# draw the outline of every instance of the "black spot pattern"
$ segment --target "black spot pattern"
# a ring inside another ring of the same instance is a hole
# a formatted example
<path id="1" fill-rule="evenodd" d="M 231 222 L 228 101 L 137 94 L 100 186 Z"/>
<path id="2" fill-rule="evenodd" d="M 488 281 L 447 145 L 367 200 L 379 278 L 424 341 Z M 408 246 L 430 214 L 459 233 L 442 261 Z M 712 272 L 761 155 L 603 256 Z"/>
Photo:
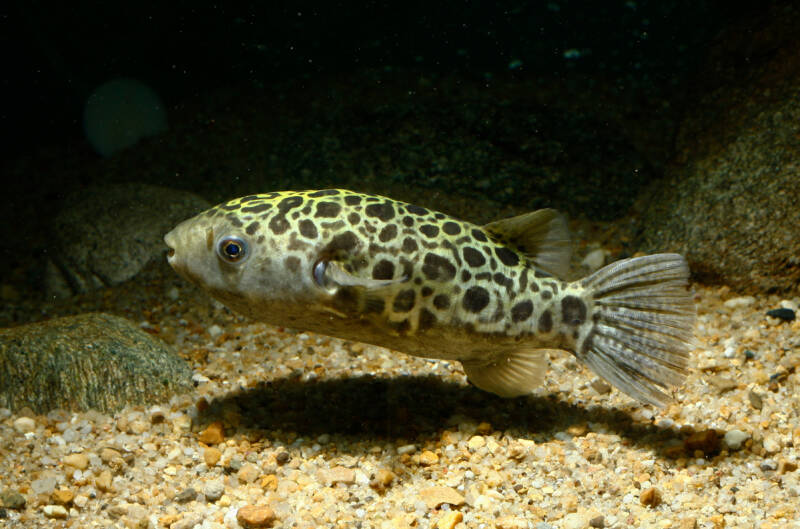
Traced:
<path id="1" fill-rule="evenodd" d="M 406 205 L 406 209 L 408 212 L 418 216 L 423 216 L 428 215 L 429 211 L 426 209 L 422 207 L 414 205 Z"/>
<path id="2" fill-rule="evenodd" d="M 541 295 L 544 300 L 550 300 L 552 297 L 552 292 L 548 290 L 543 290 L 541 293 Z"/>
<path id="3" fill-rule="evenodd" d="M 416 242 L 413 238 L 405 238 L 402 245 L 402 251 L 406 253 L 412 253 L 418 250 L 418 246 Z"/>
<path id="4" fill-rule="evenodd" d="M 587 308 L 584 302 L 575 296 L 568 295 L 561 300 L 562 316 L 564 323 L 571 325 L 578 325 L 582 323 L 586 320 Z"/>
<path id="5" fill-rule="evenodd" d="M 315 215 L 316 218 L 323 217 L 331 218 L 336 217 L 340 214 L 342 208 L 339 203 L 325 201 L 317 203 Z"/>
<path id="6" fill-rule="evenodd" d="M 377 263 L 373 269 L 372 274 L 373 279 L 386 280 L 394 278 L 394 271 L 395 267 L 393 263 L 389 260 L 383 259 Z"/>
<path id="7" fill-rule="evenodd" d="M 421 225 L 420 230 L 425 236 L 429 238 L 433 238 L 437 236 L 439 232 L 439 229 L 436 225 L 426 224 L 422 226 Z"/>
<path id="8" fill-rule="evenodd" d="M 514 305 L 511 310 L 512 320 L 514 323 L 519 322 L 527 320 L 532 315 L 533 311 L 533 303 L 529 300 L 525 300 Z"/>
<path id="9" fill-rule="evenodd" d="M 340 191 L 336 189 L 328 189 L 324 190 L 320 190 L 309 194 L 308 196 L 314 198 L 327 196 L 331 196 L 340 194 Z"/>
<path id="10" fill-rule="evenodd" d="M 426 297 L 430 296 L 433 292 L 432 288 L 428 286 L 424 286 L 421 290 L 421 293 L 422 297 Z"/>
<path id="11" fill-rule="evenodd" d="M 361 202 L 361 197 L 356 195 L 349 195 L 345 197 L 345 203 L 350 206 L 355 206 L 360 204 Z"/>
<path id="12" fill-rule="evenodd" d="M 472 235 L 475 240 L 482 242 L 487 242 L 487 238 L 485 234 L 481 231 L 477 229 L 473 229 L 472 231 Z"/>
<path id="13" fill-rule="evenodd" d="M 348 221 L 351 225 L 355 225 L 359 223 L 361 219 L 361 218 L 359 214 L 354 212 L 351 212 L 348 216 Z"/>
<path id="14" fill-rule="evenodd" d="M 450 304 L 450 298 L 445 294 L 437 294 L 433 299 L 433 304 L 437 309 L 442 310 L 449 308 Z"/>
<path id="15" fill-rule="evenodd" d="M 442 229 L 446 234 L 451 235 L 456 235 L 461 232 L 461 228 L 456 222 L 448 221 L 443 224 Z"/>
<path id="16" fill-rule="evenodd" d="M 347 231 L 333 237 L 331 241 L 326 248 L 328 251 L 335 252 L 339 251 L 344 252 L 351 252 L 357 247 L 359 239 L 353 232 Z"/>
<path id="17" fill-rule="evenodd" d="M 516 253 L 509 249 L 505 247 L 495 247 L 495 253 L 500 261 L 507 266 L 516 266 L 519 262 L 519 257 Z"/>
<path id="18" fill-rule="evenodd" d="M 379 204 L 369 204 L 365 209 L 366 216 L 375 217 L 385 222 L 390 220 L 394 217 L 395 213 L 393 205 L 390 203 L 383 203 Z"/>
<path id="19" fill-rule="evenodd" d="M 260 213 L 269 210 L 273 205 L 269 203 L 260 204 L 241 208 L 241 212 L 246 213 Z"/>
<path id="20" fill-rule="evenodd" d="M 456 268 L 448 259 L 433 253 L 427 253 L 425 256 L 422 269 L 423 274 L 429 279 L 434 280 L 445 281 L 453 279 L 456 273 Z"/>
<path id="21" fill-rule="evenodd" d="M 552 316 L 550 310 L 545 310 L 539 318 L 538 322 L 538 326 L 539 332 L 544 333 L 548 333 L 552 330 L 553 324 Z"/>
<path id="22" fill-rule="evenodd" d="M 404 216 L 402 220 L 403 224 L 408 227 L 412 227 L 413 226 L 415 221 L 414 221 L 413 217 L 408 216 Z"/>
<path id="23" fill-rule="evenodd" d="M 284 262 L 287 269 L 292 272 L 297 272 L 300 267 L 301 263 L 300 259 L 295 256 L 287 256 Z"/>
<path id="24" fill-rule="evenodd" d="M 245 230 L 248 235 L 254 235 L 258 230 L 261 224 L 257 221 L 253 221 L 255 222 L 250 223 Z"/>
<path id="25" fill-rule="evenodd" d="M 398 233 L 397 226 L 393 224 L 389 224 L 382 229 L 379 234 L 379 240 L 382 242 L 387 242 L 392 240 L 396 237 Z"/>
<path id="26" fill-rule="evenodd" d="M 305 237 L 310 239 L 314 239 L 318 236 L 318 232 L 316 227 L 313 221 L 306 219 L 299 222 L 299 231 L 301 235 Z"/>
<path id="27" fill-rule="evenodd" d="M 396 312 L 408 312 L 413 308 L 416 295 L 414 289 L 407 289 L 399 292 L 395 297 L 392 308 Z"/>
<path id="28" fill-rule="evenodd" d="M 462 304 L 465 310 L 474 313 L 479 313 L 489 304 L 490 298 L 489 292 L 485 288 L 478 286 L 471 286 L 465 293 L 462 300 Z"/>
<path id="29" fill-rule="evenodd" d="M 474 248 L 470 247 L 464 247 L 462 251 L 465 261 L 472 267 L 480 267 L 484 265 L 486 261 L 484 254 L 478 250 Z"/>
<path id="30" fill-rule="evenodd" d="M 422 308 L 419 312 L 418 322 L 418 326 L 417 331 L 422 332 L 430 328 L 436 324 L 437 320 L 436 316 L 430 311 L 426 308 Z"/>

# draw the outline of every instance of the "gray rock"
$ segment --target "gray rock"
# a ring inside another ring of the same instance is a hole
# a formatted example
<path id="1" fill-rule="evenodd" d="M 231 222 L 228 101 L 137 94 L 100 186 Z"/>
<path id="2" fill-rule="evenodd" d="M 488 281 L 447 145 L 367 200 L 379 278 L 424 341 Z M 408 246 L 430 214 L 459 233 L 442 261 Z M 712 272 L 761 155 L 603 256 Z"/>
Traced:
<path id="1" fill-rule="evenodd" d="M 129 183 L 105 186 L 95 186 L 68 196 L 50 228 L 52 244 L 49 248 L 44 280 L 46 294 L 50 297 L 62 298 L 105 286 L 118 284 L 136 275 L 149 261 L 162 255 L 166 248 L 163 243 L 163 235 L 178 223 L 211 205 L 193 193 L 138 183 Z"/>
<path id="2" fill-rule="evenodd" d="M 17 490 L 7 489 L 0 493 L 0 502 L 4 507 L 9 509 L 20 510 L 24 508 L 26 504 L 26 499 Z"/>
<path id="3" fill-rule="evenodd" d="M 169 399 L 172 395 L 192 388 L 191 371 L 187 363 L 162 342 L 123 318 L 101 313 L 89 313 L 0 330 L 0 406 L 18 410 L 26 406 L 38 413 L 45 413 L 52 409 L 79 410 L 95 409 L 109 413 L 131 404 L 152 404 Z"/>
<path id="4" fill-rule="evenodd" d="M 667 178 L 650 189 L 639 205 L 644 217 L 638 243 L 647 251 L 676 251 L 686 255 L 695 278 L 708 283 L 724 283 L 739 291 L 788 291 L 800 284 L 800 238 L 796 227 L 800 224 L 800 194 L 797 153 L 800 148 L 800 79 L 793 46 L 788 50 L 764 52 L 753 48 L 758 42 L 740 48 L 751 50 L 752 57 L 769 57 L 767 62 L 740 60 L 723 85 L 710 88 L 697 102 L 698 111 L 689 111 L 679 133 L 676 159 L 669 169 Z M 703 72 L 723 70 L 716 64 L 710 64 Z"/>

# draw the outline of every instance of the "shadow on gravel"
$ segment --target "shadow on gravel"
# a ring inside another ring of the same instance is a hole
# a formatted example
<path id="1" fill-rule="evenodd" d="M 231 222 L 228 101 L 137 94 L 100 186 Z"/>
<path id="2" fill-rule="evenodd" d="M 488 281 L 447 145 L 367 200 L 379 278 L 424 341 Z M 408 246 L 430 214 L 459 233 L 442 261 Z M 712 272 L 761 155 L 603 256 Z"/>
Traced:
<path id="1" fill-rule="evenodd" d="M 277 432 L 293 432 L 302 437 L 314 437 L 324 433 L 345 435 L 364 442 L 376 442 L 398 439 L 419 442 L 438 435 L 444 429 L 466 422 L 489 422 L 495 430 L 508 430 L 515 436 L 549 439 L 573 425 L 600 424 L 604 430 L 621 435 L 623 443 L 651 449 L 665 457 L 676 457 L 674 447 L 677 441 L 688 436 L 675 429 L 636 422 L 625 412 L 599 406 L 584 408 L 550 397 L 530 397 L 503 399 L 471 387 L 443 381 L 435 376 L 409 376 L 394 378 L 361 376 L 321 381 L 305 381 L 287 378 L 271 381 L 212 402 L 201 418 L 201 426 L 236 412 L 240 418 L 236 433 L 253 437 L 281 435 Z"/>

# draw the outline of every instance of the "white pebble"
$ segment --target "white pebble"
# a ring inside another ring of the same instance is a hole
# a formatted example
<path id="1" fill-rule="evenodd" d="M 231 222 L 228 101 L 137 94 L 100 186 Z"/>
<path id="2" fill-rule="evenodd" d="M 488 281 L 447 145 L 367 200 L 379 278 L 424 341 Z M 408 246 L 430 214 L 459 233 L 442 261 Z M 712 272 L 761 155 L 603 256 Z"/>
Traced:
<path id="1" fill-rule="evenodd" d="M 782 446 L 781 442 L 777 435 L 769 435 L 764 439 L 763 446 L 766 451 L 771 454 L 777 453 L 781 450 Z"/>
<path id="2" fill-rule="evenodd" d="M 34 420 L 28 417 L 20 417 L 14 421 L 13 424 L 14 429 L 19 433 L 27 433 L 31 432 L 35 430 L 36 424 Z"/>
<path id="3" fill-rule="evenodd" d="M 592 272 L 604 266 L 607 256 L 611 253 L 604 249 L 600 248 L 592 251 L 587 254 L 582 261 L 581 265 L 589 271 Z"/>
<path id="4" fill-rule="evenodd" d="M 728 308 L 734 308 L 732 309 L 747 307 L 756 302 L 755 297 L 751 296 L 745 296 L 739 297 L 732 298 L 724 302 L 724 306 Z"/>
<path id="5" fill-rule="evenodd" d="M 404 445 L 397 448 L 397 453 L 398 455 L 409 454 L 414 453 L 417 449 L 416 445 L 412 444 L 407 444 L 409 445 Z"/>
<path id="6" fill-rule="evenodd" d="M 224 492 L 224 483 L 220 480 L 214 480 L 207 482 L 203 490 L 203 493 L 208 501 L 214 502 L 221 498 Z"/>
<path id="7" fill-rule="evenodd" d="M 749 438 L 749 434 L 737 429 L 728 431 L 724 436 L 723 441 L 728 448 L 732 450 L 736 450 L 740 449 L 745 441 Z"/>
<path id="8" fill-rule="evenodd" d="M 172 301 L 176 301 L 180 296 L 179 290 L 175 287 L 171 287 L 166 293 L 167 298 Z"/>
<path id="9" fill-rule="evenodd" d="M 580 514 L 576 513 L 571 513 L 564 517 L 564 521 L 563 525 L 564 529 L 585 529 L 588 525 L 588 519 L 584 516 Z"/>
<path id="10" fill-rule="evenodd" d="M 68 515 L 67 511 L 64 506 L 58 505 L 47 505 L 42 508 L 42 510 L 45 516 L 49 518 L 60 519 L 66 519 Z"/>
<path id="11" fill-rule="evenodd" d="M 208 327 L 207 331 L 211 337 L 216 337 L 223 333 L 223 329 L 219 326 L 215 324 L 214 324 L 209 327 Z"/>
<path id="12" fill-rule="evenodd" d="M 781 300 L 780 303 L 780 307 L 783 308 L 789 309 L 796 312 L 798 311 L 798 305 L 797 301 L 793 300 Z"/>

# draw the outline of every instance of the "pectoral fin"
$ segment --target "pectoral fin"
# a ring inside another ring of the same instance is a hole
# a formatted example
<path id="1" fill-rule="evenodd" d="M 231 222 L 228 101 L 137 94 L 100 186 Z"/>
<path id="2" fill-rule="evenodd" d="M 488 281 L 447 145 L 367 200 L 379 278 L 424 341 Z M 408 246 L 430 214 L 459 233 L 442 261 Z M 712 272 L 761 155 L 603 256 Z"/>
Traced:
<path id="1" fill-rule="evenodd" d="M 321 261 L 314 267 L 314 277 L 317 284 L 326 290 L 333 296 L 331 308 L 337 313 L 356 316 L 372 313 L 380 313 L 384 310 L 385 300 L 392 299 L 402 283 L 408 281 L 405 277 L 396 279 L 380 280 L 356 276 L 343 268 L 341 264 L 335 261 Z"/>
<path id="2" fill-rule="evenodd" d="M 506 355 L 490 363 L 470 362 L 461 362 L 469 381 L 479 388 L 506 398 L 515 397 L 531 393 L 533 389 L 541 385 L 548 366 L 547 354 L 545 349 L 523 349 Z"/>

